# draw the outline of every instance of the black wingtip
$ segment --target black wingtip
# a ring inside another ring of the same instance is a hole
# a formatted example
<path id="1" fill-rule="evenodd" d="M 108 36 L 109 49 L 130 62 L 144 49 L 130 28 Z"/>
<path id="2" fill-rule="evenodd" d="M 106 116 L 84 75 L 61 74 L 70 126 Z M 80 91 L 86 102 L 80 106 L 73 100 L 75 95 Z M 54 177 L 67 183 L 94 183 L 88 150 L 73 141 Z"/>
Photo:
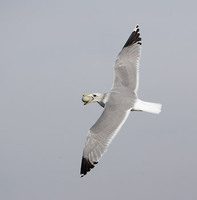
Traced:
<path id="1" fill-rule="evenodd" d="M 93 164 L 97 164 L 99 162 L 95 162 L 92 164 L 88 159 L 87 159 L 83 157 L 82 156 L 81 170 L 80 172 L 81 176 L 82 177 L 88 173 L 86 172 L 89 172 L 93 167 L 94 169 L 94 165 Z"/>
<path id="2" fill-rule="evenodd" d="M 142 44 L 141 41 L 141 39 L 139 29 L 139 25 L 137 25 L 133 32 L 131 34 L 127 41 L 123 47 L 123 48 L 133 45 L 135 43 L 136 43 L 140 45 Z"/>

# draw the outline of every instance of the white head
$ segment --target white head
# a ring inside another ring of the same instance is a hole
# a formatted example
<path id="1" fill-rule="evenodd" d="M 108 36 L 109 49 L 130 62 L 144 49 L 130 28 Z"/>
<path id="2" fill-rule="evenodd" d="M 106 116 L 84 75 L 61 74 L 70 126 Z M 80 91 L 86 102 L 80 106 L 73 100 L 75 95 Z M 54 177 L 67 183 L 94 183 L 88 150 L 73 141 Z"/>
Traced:
<path id="1" fill-rule="evenodd" d="M 85 94 L 82 96 L 82 100 L 84 103 L 84 105 L 87 105 L 88 103 L 95 102 L 101 102 L 103 99 L 105 94 L 95 93 L 91 93 L 93 94 Z"/>

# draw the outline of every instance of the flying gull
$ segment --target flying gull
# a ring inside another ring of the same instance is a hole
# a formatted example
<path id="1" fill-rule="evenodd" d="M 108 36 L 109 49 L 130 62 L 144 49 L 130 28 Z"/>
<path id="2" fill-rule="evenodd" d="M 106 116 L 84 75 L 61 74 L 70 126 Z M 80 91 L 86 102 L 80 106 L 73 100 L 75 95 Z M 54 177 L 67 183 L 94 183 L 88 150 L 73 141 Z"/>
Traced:
<path id="1" fill-rule="evenodd" d="M 141 39 L 139 30 L 139 26 L 137 25 L 131 34 L 129 38 L 123 47 L 117 58 L 115 62 L 114 69 L 114 76 L 115 74 L 113 85 L 111 90 L 109 93 L 99 94 L 101 93 L 84 94 L 82 98 L 84 105 L 86 105 L 91 102 L 96 102 L 100 104 L 104 109 L 104 110 L 100 117 L 93 126 L 89 130 L 83 153 L 81 167 L 81 178 L 85 175 L 97 164 L 99 160 L 106 151 L 109 145 L 120 129 L 128 117 L 131 111 L 144 111 L 159 114 L 161 110 L 161 104 L 155 103 L 146 102 L 138 99 L 137 93 L 139 80 L 139 62 L 141 51 Z"/>

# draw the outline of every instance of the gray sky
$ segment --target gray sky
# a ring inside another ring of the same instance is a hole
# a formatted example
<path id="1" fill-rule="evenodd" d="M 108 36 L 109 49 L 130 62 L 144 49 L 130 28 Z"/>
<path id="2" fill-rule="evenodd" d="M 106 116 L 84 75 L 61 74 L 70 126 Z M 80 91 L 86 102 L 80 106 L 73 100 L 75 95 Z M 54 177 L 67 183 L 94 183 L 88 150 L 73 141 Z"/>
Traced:
<path id="1" fill-rule="evenodd" d="M 0 1 L 0 22 L 1 26 L 0 51 L 0 200 L 56 200 L 79 199 L 93 200 L 108 199 L 163 200 L 197 200 L 197 130 L 196 126 L 197 100 L 196 86 L 197 60 L 196 52 L 197 18 L 196 9 L 197 5 L 195 1 L 153 1 L 103 1 L 68 1 L 64 0 L 48 1 L 41 0 L 29 1 L 22 0 L 16 1 Z M 82 152 L 88 131 L 102 112 L 102 108 L 95 104 L 83 105 L 81 98 L 84 93 L 109 91 L 112 85 L 113 77 L 112 68 L 116 57 L 137 23 L 140 25 L 143 46 L 140 64 L 140 78 L 139 97 L 144 100 L 163 103 L 163 109 L 160 115 L 137 112 L 132 113 L 104 156 L 94 170 L 82 179 L 79 175 Z"/>

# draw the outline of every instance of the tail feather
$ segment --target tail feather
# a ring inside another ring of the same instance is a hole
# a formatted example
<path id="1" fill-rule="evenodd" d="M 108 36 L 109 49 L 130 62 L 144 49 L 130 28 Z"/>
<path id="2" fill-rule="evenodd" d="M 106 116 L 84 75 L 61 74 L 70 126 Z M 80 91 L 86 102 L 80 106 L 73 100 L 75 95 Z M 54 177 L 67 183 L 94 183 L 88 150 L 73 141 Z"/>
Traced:
<path id="1" fill-rule="evenodd" d="M 162 105 L 158 103 L 154 103 L 142 101 L 143 100 L 137 100 L 137 102 L 136 102 L 134 107 L 133 110 L 138 111 L 143 111 L 152 113 L 157 114 L 158 114 L 162 111 L 161 110 Z"/>

